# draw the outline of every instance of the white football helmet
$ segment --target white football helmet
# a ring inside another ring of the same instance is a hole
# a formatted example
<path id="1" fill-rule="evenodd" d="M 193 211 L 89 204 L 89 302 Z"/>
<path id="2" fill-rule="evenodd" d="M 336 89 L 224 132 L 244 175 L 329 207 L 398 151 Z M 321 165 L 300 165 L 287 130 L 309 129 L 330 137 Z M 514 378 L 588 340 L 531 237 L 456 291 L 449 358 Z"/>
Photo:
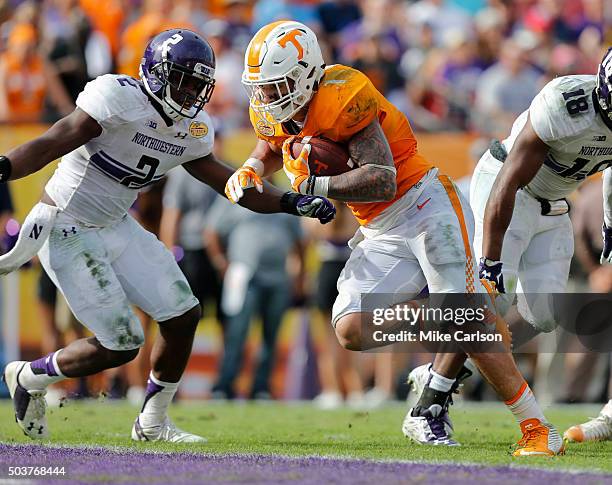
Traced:
<path id="1" fill-rule="evenodd" d="M 245 66 L 242 77 L 242 82 L 247 89 L 251 108 L 260 118 L 279 123 L 287 121 L 309 102 L 317 85 L 324 73 L 325 66 L 320 48 L 316 36 L 313 31 L 302 23 L 284 20 L 269 24 L 260 29 L 250 42 L 245 54 Z"/>

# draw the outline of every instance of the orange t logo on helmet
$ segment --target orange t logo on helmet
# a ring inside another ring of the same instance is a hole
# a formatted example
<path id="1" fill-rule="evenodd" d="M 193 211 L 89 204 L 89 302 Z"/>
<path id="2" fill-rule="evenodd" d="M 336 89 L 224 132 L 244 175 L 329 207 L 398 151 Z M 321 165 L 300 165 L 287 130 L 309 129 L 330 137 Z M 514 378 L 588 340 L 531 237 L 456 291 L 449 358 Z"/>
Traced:
<path id="1" fill-rule="evenodd" d="M 296 48 L 298 52 L 298 60 L 302 60 L 304 51 L 302 46 L 296 38 L 298 36 L 304 34 L 300 30 L 295 29 L 286 33 L 282 38 L 278 40 L 278 44 L 285 49 L 289 42 L 293 44 Z"/>

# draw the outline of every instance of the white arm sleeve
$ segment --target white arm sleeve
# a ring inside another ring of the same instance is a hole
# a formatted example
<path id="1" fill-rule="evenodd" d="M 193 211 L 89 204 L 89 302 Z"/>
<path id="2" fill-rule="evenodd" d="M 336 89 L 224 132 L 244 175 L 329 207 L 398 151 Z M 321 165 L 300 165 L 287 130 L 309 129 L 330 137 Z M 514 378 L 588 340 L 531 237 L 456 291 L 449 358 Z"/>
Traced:
<path id="1" fill-rule="evenodd" d="M 612 168 L 607 168 L 603 174 L 603 191 L 604 219 L 605 223 L 608 228 L 612 227 Z"/>
<path id="2" fill-rule="evenodd" d="M 10 252 L 0 256 L 0 275 L 7 274 L 17 269 L 31 259 L 41 248 L 49 236 L 59 209 L 54 206 L 39 202 L 32 209 L 26 218 L 21 228 L 16 244 Z"/>

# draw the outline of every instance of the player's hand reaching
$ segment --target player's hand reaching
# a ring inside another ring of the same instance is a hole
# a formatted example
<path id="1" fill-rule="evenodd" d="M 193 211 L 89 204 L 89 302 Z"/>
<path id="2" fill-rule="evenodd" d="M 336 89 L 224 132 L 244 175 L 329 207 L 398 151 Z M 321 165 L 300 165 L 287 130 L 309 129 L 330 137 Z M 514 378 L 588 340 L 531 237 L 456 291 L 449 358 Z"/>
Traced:
<path id="1" fill-rule="evenodd" d="M 291 153 L 291 143 L 293 142 L 293 138 L 288 138 L 283 144 L 282 150 L 283 158 L 283 167 L 285 172 L 291 183 L 291 185 L 294 191 L 302 194 L 306 193 L 306 187 L 310 172 L 308 164 L 308 157 L 310 153 L 311 147 L 309 144 L 304 145 L 298 157 L 294 159 Z"/>
<path id="2" fill-rule="evenodd" d="M 321 196 L 315 196 L 303 195 L 292 192 L 286 192 L 281 199 L 281 206 L 284 212 L 304 217 L 317 218 L 322 224 L 326 224 L 334 219 L 336 214 L 336 208 L 329 200 Z"/>
<path id="3" fill-rule="evenodd" d="M 502 271 L 502 261 L 493 261 L 485 257 L 481 257 L 479 264 L 479 278 L 485 284 L 487 284 L 501 294 L 505 294 L 505 290 Z"/>
<path id="4" fill-rule="evenodd" d="M 608 228 L 604 222 L 602 229 L 602 233 L 604 245 L 601 255 L 600 260 L 600 264 L 612 264 L 612 228 Z"/>
<path id="5" fill-rule="evenodd" d="M 334 205 L 327 199 L 319 196 L 307 196 L 303 195 L 297 202 L 297 210 L 300 215 L 306 217 L 317 218 L 322 224 L 326 224 L 334 219 L 336 212 Z"/>
<path id="6" fill-rule="evenodd" d="M 244 190 L 255 187 L 259 193 L 263 193 L 263 183 L 261 178 L 257 171 L 257 167 L 252 165 L 247 161 L 244 165 L 234 172 L 227 182 L 225 188 L 226 197 L 234 204 L 240 200 L 244 194 Z"/>

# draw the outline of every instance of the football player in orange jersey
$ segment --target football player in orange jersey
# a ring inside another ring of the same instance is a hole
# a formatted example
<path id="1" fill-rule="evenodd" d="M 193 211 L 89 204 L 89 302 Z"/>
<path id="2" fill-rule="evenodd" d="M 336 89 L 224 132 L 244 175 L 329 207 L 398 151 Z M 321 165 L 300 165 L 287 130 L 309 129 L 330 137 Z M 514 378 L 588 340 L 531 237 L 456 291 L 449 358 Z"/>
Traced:
<path id="1" fill-rule="evenodd" d="M 362 226 L 348 244 L 353 250 L 338 281 L 339 294 L 333 308 L 332 322 L 341 345 L 357 351 L 377 344 L 362 322 L 372 322 L 372 309 L 362 302 L 362 294 L 376 294 L 376 307 L 390 307 L 414 298 L 428 285 L 431 294 L 486 292 L 475 277 L 475 267 L 471 250 L 474 222 L 471 210 L 452 182 L 417 152 L 417 142 L 407 119 L 376 89 L 365 75 L 354 69 L 340 65 L 326 67 L 315 34 L 303 24 L 292 21 L 279 21 L 263 27 L 252 39 L 247 49 L 242 82 L 248 89 L 250 100 L 250 118 L 259 140 L 249 159 L 227 181 L 226 196 L 236 203 L 248 188 L 263 190 L 261 179 L 283 167 L 296 193 L 325 196 L 347 203 Z M 547 422 L 509 352 L 470 354 L 482 373 L 506 402 L 521 424 L 523 435 L 515 454 L 556 454 L 562 451 L 562 442 L 556 430 Z M 448 415 L 448 406 L 462 368 L 444 368 L 444 354 L 439 354 L 427 376 L 419 402 L 408 414 L 403 425 L 404 434 L 419 443 L 457 445 L 451 438 L 452 427 Z M 318 136 L 346 145 L 356 168 L 340 175 L 320 176 L 310 173 L 308 165 L 309 146 L 305 145 L 298 158 L 292 158 L 290 141 L 297 136 Z"/>

